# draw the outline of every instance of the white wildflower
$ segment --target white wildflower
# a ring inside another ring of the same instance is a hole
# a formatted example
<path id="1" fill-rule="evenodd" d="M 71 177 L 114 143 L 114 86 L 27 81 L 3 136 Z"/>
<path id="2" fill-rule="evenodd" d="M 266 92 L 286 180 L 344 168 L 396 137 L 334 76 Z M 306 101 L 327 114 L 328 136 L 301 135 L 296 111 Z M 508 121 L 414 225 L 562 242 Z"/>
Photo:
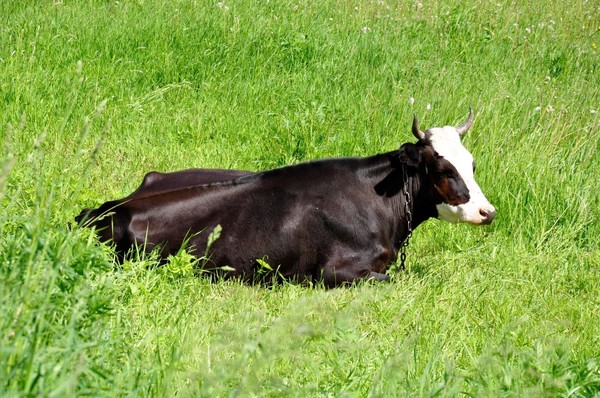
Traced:
<path id="1" fill-rule="evenodd" d="M 528 27 L 526 27 L 525 30 L 527 34 L 530 34 L 531 33 L 531 29 Z"/>
<path id="2" fill-rule="evenodd" d="M 361 30 L 363 34 L 365 34 L 371 31 L 371 30 L 368 26 L 364 26 Z"/>
<path id="3" fill-rule="evenodd" d="M 227 5 L 226 5 L 224 1 L 222 1 L 217 3 L 217 7 L 223 9 L 225 11 L 227 11 L 231 8 Z"/>
<path id="4" fill-rule="evenodd" d="M 551 77 L 550 76 L 546 76 L 545 78 L 546 82 L 547 82 L 551 81 Z"/>
<path id="5" fill-rule="evenodd" d="M 548 113 L 549 112 L 554 112 L 554 107 L 553 109 L 552 105 L 548 105 L 546 109 Z"/>
<path id="6" fill-rule="evenodd" d="M 431 110 L 431 105 L 429 104 L 426 105 L 426 109 L 427 111 Z"/>
<path id="7" fill-rule="evenodd" d="M 410 97 L 409 100 L 410 105 L 412 106 L 414 104 L 415 100 L 413 97 Z"/>
<path id="8" fill-rule="evenodd" d="M 541 106 L 536 106 L 534 110 L 537 112 L 539 112 L 541 110 Z"/>
<path id="9" fill-rule="evenodd" d="M 594 109 L 590 109 L 590 113 L 592 114 L 596 114 L 598 112 Z"/>

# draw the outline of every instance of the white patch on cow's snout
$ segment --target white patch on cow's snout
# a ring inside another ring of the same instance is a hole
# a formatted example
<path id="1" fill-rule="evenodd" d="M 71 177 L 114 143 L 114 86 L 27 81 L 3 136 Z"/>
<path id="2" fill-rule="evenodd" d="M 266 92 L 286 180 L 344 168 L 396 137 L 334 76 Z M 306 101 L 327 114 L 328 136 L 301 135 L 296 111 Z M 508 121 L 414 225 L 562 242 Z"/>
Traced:
<path id="1" fill-rule="evenodd" d="M 445 203 L 437 204 L 438 218 L 442 220 L 455 223 L 458 222 L 465 222 L 473 224 L 482 224 L 491 222 L 495 213 L 495 209 L 489 202 L 474 179 L 473 168 L 473 157 L 462 144 L 455 128 L 450 126 L 440 128 L 433 128 L 428 131 L 428 137 L 434 150 L 441 156 L 452 164 L 456 169 L 465 183 L 469 191 L 470 199 L 467 203 L 455 206 Z"/>

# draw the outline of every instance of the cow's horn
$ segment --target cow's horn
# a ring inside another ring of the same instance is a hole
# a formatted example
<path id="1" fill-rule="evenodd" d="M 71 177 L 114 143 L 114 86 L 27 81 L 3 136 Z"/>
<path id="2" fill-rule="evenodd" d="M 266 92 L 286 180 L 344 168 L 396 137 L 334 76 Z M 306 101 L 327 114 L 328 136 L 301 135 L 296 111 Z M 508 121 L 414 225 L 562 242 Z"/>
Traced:
<path id="1" fill-rule="evenodd" d="M 425 133 L 419 129 L 417 116 L 415 113 L 414 116 L 412 127 L 412 132 L 415 137 L 419 140 L 421 141 L 425 141 L 426 139 Z"/>
<path id="2" fill-rule="evenodd" d="M 455 128 L 460 136 L 466 133 L 471 126 L 473 122 L 474 118 L 474 113 L 472 107 L 469 107 L 469 115 L 466 121 L 461 125 Z"/>

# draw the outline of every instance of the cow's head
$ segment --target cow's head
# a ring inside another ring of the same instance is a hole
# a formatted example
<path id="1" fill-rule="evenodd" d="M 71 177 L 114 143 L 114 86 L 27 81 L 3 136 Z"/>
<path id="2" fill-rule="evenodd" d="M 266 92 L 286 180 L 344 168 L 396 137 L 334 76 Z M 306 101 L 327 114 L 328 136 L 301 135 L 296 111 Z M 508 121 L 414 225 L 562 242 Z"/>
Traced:
<path id="1" fill-rule="evenodd" d="M 471 108 L 469 117 L 463 124 L 457 127 L 447 126 L 440 128 L 431 128 L 425 131 L 419 129 L 416 114 L 413 121 L 412 132 L 419 141 L 415 144 L 404 144 L 400 150 L 401 160 L 409 165 L 421 168 L 427 176 L 427 180 L 431 183 L 432 192 L 437 210 L 438 218 L 450 222 L 465 222 L 473 224 L 489 224 L 493 221 L 495 214 L 495 209 L 484 196 L 474 177 L 475 164 L 472 155 L 465 149 L 460 140 L 460 136 L 466 133 L 473 122 L 474 116 Z"/>

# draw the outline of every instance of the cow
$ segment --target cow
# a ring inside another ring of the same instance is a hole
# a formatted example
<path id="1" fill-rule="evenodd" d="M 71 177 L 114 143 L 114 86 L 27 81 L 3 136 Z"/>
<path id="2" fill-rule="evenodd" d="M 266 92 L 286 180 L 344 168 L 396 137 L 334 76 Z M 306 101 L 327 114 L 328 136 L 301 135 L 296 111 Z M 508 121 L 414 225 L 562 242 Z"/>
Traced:
<path id="1" fill-rule="evenodd" d="M 386 272 L 395 259 L 413 229 L 431 217 L 449 222 L 485 225 L 492 223 L 496 210 L 485 197 L 474 178 L 475 163 L 472 156 L 462 145 L 460 138 L 472 125 L 475 115 L 470 107 L 468 119 L 458 127 L 448 126 L 420 130 L 416 114 L 411 129 L 417 142 L 402 144 L 399 149 L 373 156 L 323 159 L 260 172 L 194 169 L 171 173 L 149 173 L 136 191 L 123 199 L 107 202 L 96 209 L 84 209 L 75 220 L 82 225 L 94 227 L 101 242 L 112 242 L 121 261 L 135 245 L 146 251 L 157 249 L 162 260 L 178 252 L 184 243 L 188 252 L 197 257 L 206 256 L 204 269 L 225 270 L 226 276 L 251 281 L 264 270 L 265 263 L 283 279 L 321 283 L 329 288 L 365 279 L 388 280 Z M 207 249 L 209 234 L 220 226 L 222 234 Z"/>

